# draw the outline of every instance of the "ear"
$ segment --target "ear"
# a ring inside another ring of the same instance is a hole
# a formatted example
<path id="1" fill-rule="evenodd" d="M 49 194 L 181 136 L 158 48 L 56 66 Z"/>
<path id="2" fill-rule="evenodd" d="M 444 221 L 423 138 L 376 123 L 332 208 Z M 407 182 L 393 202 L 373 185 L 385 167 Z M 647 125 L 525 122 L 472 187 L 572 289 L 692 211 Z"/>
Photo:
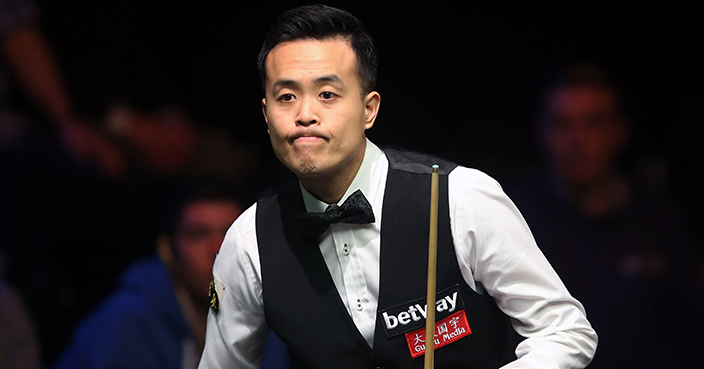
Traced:
<path id="1" fill-rule="evenodd" d="M 267 125 L 267 133 L 269 133 L 268 124 L 268 120 L 266 107 L 267 105 L 266 98 L 262 98 L 261 103 L 262 111 L 264 118 L 265 122 Z"/>
<path id="2" fill-rule="evenodd" d="M 378 114 L 380 106 L 380 95 L 377 91 L 373 91 L 364 96 L 365 116 L 365 129 L 368 129 L 372 127 Z"/>
<path id="3" fill-rule="evenodd" d="M 176 258 L 173 248 L 173 242 L 170 236 L 163 234 L 157 238 L 157 242 L 156 246 L 157 252 L 160 258 L 165 265 L 170 268 L 174 266 Z"/>
<path id="4" fill-rule="evenodd" d="M 268 124 L 268 121 L 266 109 L 267 101 L 266 103 L 266 98 L 262 98 L 261 102 L 262 112 L 266 123 Z"/>

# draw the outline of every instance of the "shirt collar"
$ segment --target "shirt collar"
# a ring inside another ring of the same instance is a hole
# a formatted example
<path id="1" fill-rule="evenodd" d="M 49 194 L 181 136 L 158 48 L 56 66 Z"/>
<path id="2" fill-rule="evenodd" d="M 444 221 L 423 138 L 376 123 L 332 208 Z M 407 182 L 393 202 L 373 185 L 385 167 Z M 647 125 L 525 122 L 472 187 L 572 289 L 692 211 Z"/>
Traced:
<path id="1" fill-rule="evenodd" d="M 338 203 L 338 205 L 343 203 L 350 195 L 358 189 L 362 191 L 368 201 L 373 202 L 378 183 L 374 182 L 374 178 L 379 178 L 377 174 L 381 167 L 378 163 L 385 158 L 381 149 L 367 139 L 367 143 L 362 163 L 358 171 L 350 185 L 343 196 Z M 299 182 L 307 212 L 324 212 L 329 204 L 321 201 L 307 191 Z"/>

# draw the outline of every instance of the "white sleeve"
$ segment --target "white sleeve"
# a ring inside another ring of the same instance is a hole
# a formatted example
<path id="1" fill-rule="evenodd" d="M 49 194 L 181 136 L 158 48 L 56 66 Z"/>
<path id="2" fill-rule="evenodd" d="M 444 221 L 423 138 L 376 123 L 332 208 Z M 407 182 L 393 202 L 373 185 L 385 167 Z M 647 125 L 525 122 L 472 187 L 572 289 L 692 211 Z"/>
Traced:
<path id="1" fill-rule="evenodd" d="M 516 348 L 517 361 L 508 364 L 503 368 L 583 368 L 590 362 L 596 350 L 597 336 L 587 319 L 582 305 L 571 296 L 558 276 L 539 249 L 523 217 L 495 180 L 480 171 L 459 167 L 449 175 L 450 216 L 457 257 L 464 280 L 476 291 L 482 293 L 486 290 L 494 299 L 501 310 L 510 317 L 515 330 L 526 338 Z"/>
<path id="2" fill-rule="evenodd" d="M 208 314 L 205 346 L 198 369 L 215 368 L 259 368 L 263 349 L 268 333 L 268 329 L 265 323 L 262 297 L 261 274 L 255 226 L 256 203 L 243 213 L 228 230 L 213 267 L 213 276 L 219 301 L 217 314 L 212 307 Z"/>

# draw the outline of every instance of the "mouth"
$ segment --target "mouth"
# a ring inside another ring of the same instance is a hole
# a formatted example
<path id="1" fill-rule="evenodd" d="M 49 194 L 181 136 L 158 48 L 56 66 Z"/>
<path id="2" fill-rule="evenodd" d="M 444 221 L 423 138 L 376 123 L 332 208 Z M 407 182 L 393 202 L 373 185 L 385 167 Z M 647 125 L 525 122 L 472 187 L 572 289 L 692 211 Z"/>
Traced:
<path id="1" fill-rule="evenodd" d="M 303 132 L 295 134 L 291 137 L 290 142 L 292 143 L 296 142 L 305 143 L 312 143 L 320 141 L 325 140 L 325 137 L 323 135 L 313 132 Z"/>

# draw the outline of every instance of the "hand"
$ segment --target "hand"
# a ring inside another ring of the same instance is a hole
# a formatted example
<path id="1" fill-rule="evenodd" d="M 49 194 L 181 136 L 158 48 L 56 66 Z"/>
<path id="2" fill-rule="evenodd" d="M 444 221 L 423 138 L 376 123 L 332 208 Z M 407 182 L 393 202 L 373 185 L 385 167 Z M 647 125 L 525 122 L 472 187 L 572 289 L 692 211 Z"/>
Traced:
<path id="1" fill-rule="evenodd" d="M 95 166 L 99 172 L 111 179 L 123 178 L 126 173 L 126 164 L 125 159 L 121 151 L 108 139 L 104 135 L 101 131 L 77 119 L 65 119 L 59 126 L 59 132 L 61 141 L 65 148 L 79 164 Z"/>
<path id="2" fill-rule="evenodd" d="M 136 153 L 138 157 L 147 168 L 157 174 L 164 175 L 173 175 L 181 172 L 191 163 L 195 150 L 197 131 L 186 114 L 176 108 L 172 109 L 165 108 L 157 111 L 146 113 L 137 112 L 128 107 L 118 106 L 110 110 L 107 118 L 110 131 Z"/>

